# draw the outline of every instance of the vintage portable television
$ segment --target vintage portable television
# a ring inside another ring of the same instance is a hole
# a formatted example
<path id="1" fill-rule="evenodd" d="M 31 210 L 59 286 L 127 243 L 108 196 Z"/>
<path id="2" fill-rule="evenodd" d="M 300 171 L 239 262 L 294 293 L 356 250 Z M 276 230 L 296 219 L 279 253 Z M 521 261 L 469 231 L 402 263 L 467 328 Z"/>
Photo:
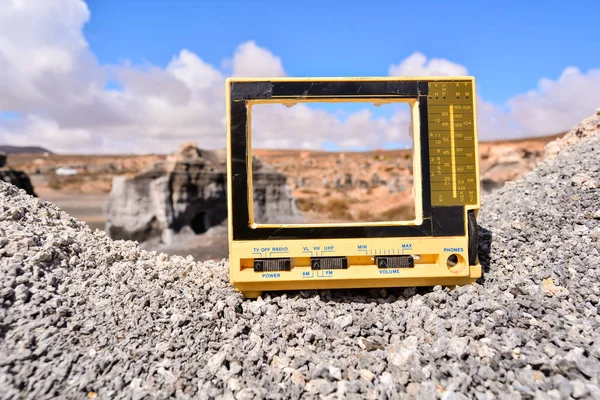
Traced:
<path id="1" fill-rule="evenodd" d="M 474 77 L 356 77 L 334 78 L 229 78 L 226 83 L 227 107 L 227 134 L 229 271 L 231 284 L 248 298 L 259 297 L 263 291 L 350 288 L 394 287 L 443 285 L 452 286 L 473 283 L 481 276 L 481 267 L 477 255 L 478 242 L 476 217 L 480 206 L 480 201 L 475 83 Z M 289 224 L 256 224 L 253 213 L 252 158 L 250 119 L 253 105 L 279 103 L 290 106 L 303 102 L 372 102 L 376 104 L 403 102 L 410 105 L 412 119 L 413 151 L 413 191 L 415 202 L 415 219 L 408 221 Z"/>

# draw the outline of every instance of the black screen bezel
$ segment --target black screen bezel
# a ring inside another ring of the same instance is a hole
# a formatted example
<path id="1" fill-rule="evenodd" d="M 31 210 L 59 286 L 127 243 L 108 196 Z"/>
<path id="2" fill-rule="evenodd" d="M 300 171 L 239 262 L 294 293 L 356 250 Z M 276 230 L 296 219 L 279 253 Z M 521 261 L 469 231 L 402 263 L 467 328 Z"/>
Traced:
<path id="1" fill-rule="evenodd" d="M 229 161 L 232 217 L 231 226 L 233 240 L 257 240 L 351 238 L 461 236 L 465 234 L 465 206 L 439 207 L 431 207 L 427 101 L 429 81 L 424 80 L 402 81 L 378 80 L 370 81 L 316 81 L 312 80 L 274 81 L 265 80 L 247 81 L 234 81 L 229 81 L 229 139 L 230 157 Z M 262 226 L 250 227 L 248 169 L 249 152 L 248 143 L 248 101 L 269 99 L 280 100 L 311 100 L 324 99 L 334 97 L 353 99 L 418 99 L 420 125 L 419 138 L 421 165 L 420 171 L 421 179 L 422 223 L 417 225 L 376 225 L 338 226 L 334 225 L 320 226 L 268 227 Z"/>

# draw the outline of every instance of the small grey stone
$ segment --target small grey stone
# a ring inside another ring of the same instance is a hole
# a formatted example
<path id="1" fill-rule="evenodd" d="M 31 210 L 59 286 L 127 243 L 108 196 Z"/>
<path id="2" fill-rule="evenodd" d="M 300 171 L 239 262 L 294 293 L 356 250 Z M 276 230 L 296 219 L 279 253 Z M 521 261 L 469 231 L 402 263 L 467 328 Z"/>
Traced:
<path id="1" fill-rule="evenodd" d="M 549 392 L 543 393 L 539 391 L 537 392 L 536 393 L 535 399 L 546 399 L 544 398 L 560 400 L 564 398 L 559 390 L 551 390 Z"/>
<path id="2" fill-rule="evenodd" d="M 249 388 L 244 388 L 235 394 L 235 399 L 238 400 L 251 400 L 255 398 L 255 394 L 253 389 Z"/>
<path id="3" fill-rule="evenodd" d="M 488 380 L 492 380 L 495 378 L 496 374 L 493 370 L 493 369 L 486 365 L 481 365 L 477 371 L 477 375 L 483 379 L 484 381 L 490 379 Z"/>
<path id="4" fill-rule="evenodd" d="M 408 384 L 406 388 L 407 393 L 412 397 L 416 397 L 420 390 L 420 384 L 413 382 L 412 382 Z"/>
<path id="5" fill-rule="evenodd" d="M 428 400 L 437 398 L 437 393 L 436 384 L 433 382 L 427 382 L 420 385 L 419 391 L 417 394 L 416 399 L 421 400 Z"/>
<path id="6" fill-rule="evenodd" d="M 576 362 L 577 368 L 585 375 L 589 378 L 597 377 L 596 378 L 600 377 L 600 362 L 596 359 L 579 357 Z"/>
<path id="7" fill-rule="evenodd" d="M 426 381 L 427 377 L 425 373 L 418 360 L 414 358 L 409 361 L 409 373 L 412 380 L 419 383 Z"/>
<path id="8" fill-rule="evenodd" d="M 329 369 L 329 373 L 334 379 L 341 380 L 342 378 L 341 369 L 333 366 L 330 366 Z"/>
<path id="9" fill-rule="evenodd" d="M 443 396 L 443 399 L 448 400 L 468 400 L 469 398 L 465 395 L 463 393 L 457 392 L 445 392 Z"/>
<path id="10" fill-rule="evenodd" d="M 372 382 L 375 377 L 375 375 L 370 371 L 366 369 L 361 369 L 360 372 L 360 377 L 364 380 L 368 382 Z"/>
<path id="11" fill-rule="evenodd" d="M 459 337 L 453 336 L 448 344 L 448 354 L 452 355 L 460 359 L 467 353 L 468 349 L 468 345 L 469 339 L 464 337 Z"/>
<path id="12" fill-rule="evenodd" d="M 334 321 L 339 327 L 343 329 L 353 324 L 353 318 L 351 314 L 347 314 L 336 318 Z"/>
<path id="13" fill-rule="evenodd" d="M 569 381 L 563 376 L 561 375 L 554 375 L 552 378 L 553 383 L 553 387 L 556 388 L 563 397 L 567 398 L 571 396 L 573 392 L 573 388 Z"/>
<path id="14" fill-rule="evenodd" d="M 394 392 L 394 380 L 392 374 L 386 371 L 384 372 L 383 372 L 379 378 L 383 390 L 391 393 Z"/>
<path id="15" fill-rule="evenodd" d="M 306 385 L 306 387 L 309 392 L 314 392 L 318 393 L 322 395 L 327 395 L 335 391 L 337 387 L 337 385 L 324 379 L 317 379 L 309 381 Z"/>
<path id="16" fill-rule="evenodd" d="M 600 359 L 600 340 L 599 340 L 591 347 L 590 352 L 590 354 L 594 357 L 598 359 Z"/>
<path id="17" fill-rule="evenodd" d="M 13 289 L 9 287 L 5 287 L 5 288 L 0 289 L 0 298 L 4 299 L 8 299 L 12 297 L 15 293 L 14 289 Z"/>
<path id="18" fill-rule="evenodd" d="M 569 382 L 572 388 L 572 396 L 577 399 L 582 398 L 588 394 L 588 390 L 586 387 L 585 383 L 580 381 L 573 381 L 573 380 Z"/>
<path id="19" fill-rule="evenodd" d="M 113 384 L 115 389 L 120 391 L 121 390 L 125 387 L 125 384 L 122 378 L 123 377 L 117 376 L 114 381 Z"/>
<path id="20" fill-rule="evenodd" d="M 573 184 L 577 185 L 581 185 L 590 180 L 591 179 L 588 175 L 580 173 L 581 174 L 576 174 L 571 180 Z"/>
<path id="21" fill-rule="evenodd" d="M 212 374 L 216 374 L 216 373 L 221 366 L 225 360 L 227 353 L 223 351 L 216 354 L 211 357 L 208 361 L 206 365 L 207 370 Z"/>
<path id="22" fill-rule="evenodd" d="M 336 392 L 335 394 L 337 399 L 345 398 L 347 391 L 348 382 L 346 381 L 338 381 L 337 384 Z"/>
<path id="23" fill-rule="evenodd" d="M 26 285 L 22 284 L 20 284 L 15 288 L 14 293 L 15 299 L 18 301 L 27 302 L 31 294 L 29 289 Z"/>

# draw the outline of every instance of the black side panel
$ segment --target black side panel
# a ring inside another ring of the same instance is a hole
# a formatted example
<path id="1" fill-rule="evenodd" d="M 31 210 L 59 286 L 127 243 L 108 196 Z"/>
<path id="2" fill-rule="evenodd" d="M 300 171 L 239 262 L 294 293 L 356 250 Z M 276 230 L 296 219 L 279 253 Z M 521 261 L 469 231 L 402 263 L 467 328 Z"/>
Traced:
<path id="1" fill-rule="evenodd" d="M 478 260 L 478 247 L 479 243 L 478 236 L 478 228 L 475 214 L 474 210 L 468 210 L 468 234 L 469 246 L 468 251 L 469 261 L 469 265 L 476 265 Z"/>
<path id="2" fill-rule="evenodd" d="M 432 218 L 433 236 L 461 236 L 465 235 L 464 206 L 453 206 L 451 207 L 432 207 Z"/>
<path id="3" fill-rule="evenodd" d="M 419 97 L 420 138 L 421 156 L 421 162 L 422 198 L 422 207 L 424 216 L 431 216 L 431 186 L 430 181 L 431 181 L 429 157 L 430 152 L 429 149 L 429 139 L 427 99 L 426 93 Z"/>
<path id="4" fill-rule="evenodd" d="M 232 223 L 234 239 L 239 239 L 235 233 L 249 229 L 249 213 L 248 206 L 249 202 L 248 193 L 247 149 L 246 136 L 247 112 L 246 104 L 242 102 L 231 101 L 230 105 L 231 113 L 231 160 L 232 190 L 234 203 L 233 208 L 235 212 L 232 217 Z"/>

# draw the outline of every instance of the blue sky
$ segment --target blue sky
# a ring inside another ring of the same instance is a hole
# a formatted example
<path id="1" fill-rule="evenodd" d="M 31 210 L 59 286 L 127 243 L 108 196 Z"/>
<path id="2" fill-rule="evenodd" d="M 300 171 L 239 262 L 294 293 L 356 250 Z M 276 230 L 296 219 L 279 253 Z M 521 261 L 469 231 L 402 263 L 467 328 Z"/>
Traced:
<path id="1" fill-rule="evenodd" d="M 128 0 L 56 0 L 2 3 L 0 15 L 0 144 L 47 146 L 52 151 L 71 153 L 172 152 L 183 142 L 193 140 L 206 149 L 225 147 L 225 79 L 229 76 L 303 76 L 474 75 L 477 82 L 479 140 L 490 140 L 554 134 L 564 132 L 600 107 L 600 1 L 395 1 L 344 2 L 340 1 Z M 338 106 L 294 107 L 284 113 L 276 110 L 264 116 L 252 132 L 256 148 L 330 148 L 355 149 L 358 142 L 386 148 L 410 144 L 408 107 L 365 107 L 355 104 L 344 107 L 345 115 L 337 112 Z"/>
<path id="2" fill-rule="evenodd" d="M 187 48 L 199 55 L 204 61 L 217 66 L 242 42 L 253 40 L 280 57 L 288 75 L 314 76 L 387 75 L 389 65 L 396 64 L 416 50 L 433 57 L 444 58 L 465 66 L 478 80 L 479 93 L 488 100 L 499 103 L 516 94 L 534 89 L 541 77 L 557 79 L 566 67 L 574 65 L 584 71 L 600 65 L 600 1 L 432 1 L 296 1 L 168 0 L 88 0 L 92 18 L 83 30 L 92 50 L 102 63 L 118 63 L 126 59 L 136 63 L 167 64 L 179 49 Z"/>

